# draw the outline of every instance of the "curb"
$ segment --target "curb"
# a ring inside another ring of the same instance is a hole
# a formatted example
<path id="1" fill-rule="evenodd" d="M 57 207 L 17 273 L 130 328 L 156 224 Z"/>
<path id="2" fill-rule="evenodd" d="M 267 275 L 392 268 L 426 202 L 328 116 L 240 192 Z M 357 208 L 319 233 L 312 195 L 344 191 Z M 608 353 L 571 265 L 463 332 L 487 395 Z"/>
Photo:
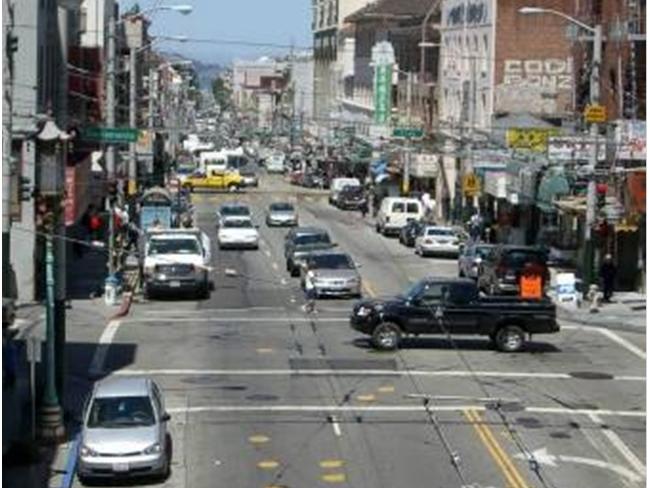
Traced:
<path id="1" fill-rule="evenodd" d="M 60 488 L 71 488 L 74 481 L 74 476 L 76 473 L 77 457 L 79 446 L 80 438 L 80 434 L 77 434 L 71 444 L 69 450 L 68 455 L 65 466 L 65 473 L 63 479 L 61 483 Z"/>
<path id="2" fill-rule="evenodd" d="M 124 292 L 122 302 L 120 308 L 114 315 L 110 317 L 110 320 L 114 320 L 118 318 L 121 318 L 128 315 L 133 299 L 133 292 Z"/>
<path id="3" fill-rule="evenodd" d="M 595 320 L 593 321 L 582 319 L 558 307 L 557 308 L 557 317 L 563 320 L 583 325 L 625 332 L 642 333 L 643 335 L 646 331 L 646 327 L 623 322 L 611 323 L 606 323 L 602 321 Z"/>

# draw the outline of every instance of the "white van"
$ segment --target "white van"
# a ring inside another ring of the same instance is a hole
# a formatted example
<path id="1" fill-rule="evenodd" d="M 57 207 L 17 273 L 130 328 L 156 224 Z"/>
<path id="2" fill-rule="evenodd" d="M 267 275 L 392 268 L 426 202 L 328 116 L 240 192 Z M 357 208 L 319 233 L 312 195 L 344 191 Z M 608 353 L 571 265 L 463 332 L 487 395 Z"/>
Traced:
<path id="1" fill-rule="evenodd" d="M 341 190 L 346 186 L 359 186 L 361 185 L 360 181 L 356 178 L 349 178 L 334 178 L 330 184 L 329 201 L 330 205 L 335 203 Z"/>
<path id="2" fill-rule="evenodd" d="M 424 215 L 424 208 L 422 202 L 416 198 L 400 197 L 387 197 L 382 200 L 380 208 L 377 215 L 375 227 L 377 232 L 385 235 L 398 233 L 409 221 L 422 219 Z"/>

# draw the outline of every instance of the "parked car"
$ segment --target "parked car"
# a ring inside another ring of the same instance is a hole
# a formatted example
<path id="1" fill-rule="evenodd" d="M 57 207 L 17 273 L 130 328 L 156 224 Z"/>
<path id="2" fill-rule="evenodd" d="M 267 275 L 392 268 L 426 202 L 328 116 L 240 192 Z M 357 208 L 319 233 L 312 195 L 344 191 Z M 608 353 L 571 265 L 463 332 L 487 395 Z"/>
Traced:
<path id="1" fill-rule="evenodd" d="M 324 177 L 318 173 L 308 172 L 303 175 L 301 183 L 302 186 L 308 188 L 324 188 L 325 183 L 324 182 Z"/>
<path id="2" fill-rule="evenodd" d="M 424 209 L 420 200 L 406 197 L 386 197 L 381 202 L 379 210 L 376 219 L 375 227 L 377 232 L 386 236 L 392 234 L 399 234 L 400 230 L 410 221 L 415 220 L 421 220 L 424 215 Z"/>
<path id="3" fill-rule="evenodd" d="M 259 245 L 259 232 L 249 217 L 225 217 L 222 221 L 217 234 L 217 240 L 220 249 L 250 249 L 258 249 Z"/>
<path id="4" fill-rule="evenodd" d="M 422 231 L 424 228 L 424 223 L 418 220 L 410 220 L 400 231 L 399 238 L 399 242 L 404 245 L 408 247 L 414 247 L 416 238 Z"/>
<path id="5" fill-rule="evenodd" d="M 293 204 L 286 202 L 277 202 L 269 204 L 266 217 L 266 226 L 297 226 L 299 221 L 298 214 L 296 209 Z"/>
<path id="6" fill-rule="evenodd" d="M 367 205 L 367 199 L 363 187 L 355 185 L 349 185 L 342 188 L 342 189 L 338 194 L 334 202 L 335 206 L 344 210 L 360 210 L 363 205 Z"/>
<path id="7" fill-rule="evenodd" d="M 290 272 L 291 276 L 296 277 L 300 275 L 300 267 L 309 253 L 314 251 L 330 249 L 336 246 L 331 240 L 327 231 L 321 228 L 315 227 L 296 227 L 287 233 L 285 240 L 285 248 L 284 252 L 286 261 L 286 269 Z"/>
<path id="8" fill-rule="evenodd" d="M 266 169 L 269 174 L 274 173 L 284 173 L 285 169 L 285 155 L 281 152 L 274 152 L 265 162 Z"/>
<path id="9" fill-rule="evenodd" d="M 557 322 L 555 305 L 549 299 L 537 300 L 524 300 L 494 297 L 482 297 L 475 282 L 468 279 L 447 279 L 425 278 L 414 284 L 402 295 L 385 300 L 363 300 L 354 305 L 349 323 L 353 329 L 370 336 L 373 347 L 383 350 L 393 350 L 399 347 L 403 336 L 414 336 L 434 334 L 443 335 L 487 335 L 500 352 L 519 352 L 525 345 L 526 335 L 558 333 L 560 329 Z"/>
<path id="10" fill-rule="evenodd" d="M 416 237 L 415 244 L 415 253 L 423 257 L 434 255 L 458 256 L 460 249 L 460 241 L 457 233 L 451 227 L 433 226 L 425 226 L 421 233 Z"/>
<path id="11" fill-rule="evenodd" d="M 218 209 L 216 213 L 216 224 L 219 228 L 224 218 L 232 217 L 251 218 L 251 212 L 250 208 L 246 205 L 242 203 L 236 202 L 228 202 L 221 205 Z"/>
<path id="12" fill-rule="evenodd" d="M 336 178 L 332 179 L 330 184 L 329 201 L 330 204 L 334 205 L 338 198 L 338 194 L 344 187 L 349 186 L 361 186 L 360 181 L 356 178 L 349 178 Z"/>
<path id="13" fill-rule="evenodd" d="M 547 263 L 547 256 L 545 251 L 537 247 L 527 246 L 504 245 L 495 247 L 489 255 L 480 263 L 478 278 L 478 285 L 481 290 L 491 295 L 502 294 L 518 294 L 521 273 L 528 263 L 538 268 L 544 279 L 545 284 L 549 282 L 550 275 Z"/>
<path id="14" fill-rule="evenodd" d="M 171 460 L 171 442 L 167 427 L 170 416 L 166 411 L 161 390 L 152 379 L 140 377 L 110 377 L 95 384 L 89 399 L 83 412 L 77 467 L 77 473 L 80 481 L 85 484 L 96 479 L 108 479 L 128 477 L 158 476 L 165 479 L 169 476 Z"/>
<path id="15" fill-rule="evenodd" d="M 491 244 L 483 243 L 473 243 L 464 247 L 461 252 L 458 259 L 458 273 L 459 277 L 466 277 L 474 279 L 478 278 L 480 266 L 484 259 L 486 259 L 495 246 Z"/>
<path id="16" fill-rule="evenodd" d="M 256 171 L 252 168 L 250 164 L 240 169 L 240 173 L 242 178 L 242 185 L 245 187 L 259 187 L 259 179 Z"/>
<path id="17" fill-rule="evenodd" d="M 209 274 L 207 270 L 211 260 L 211 245 L 209 237 L 203 232 L 198 229 L 173 229 L 153 230 L 148 231 L 144 238 L 144 245 L 142 266 L 143 284 L 143 294 L 148 300 L 156 294 L 165 293 L 193 292 L 199 298 L 207 298 L 210 290 Z"/>
<path id="18" fill-rule="evenodd" d="M 301 269 L 301 283 L 304 289 L 312 289 L 316 298 L 323 296 L 342 296 L 361 297 L 361 278 L 354 263 L 349 255 L 341 252 L 325 251 L 317 251 L 308 254 Z"/>

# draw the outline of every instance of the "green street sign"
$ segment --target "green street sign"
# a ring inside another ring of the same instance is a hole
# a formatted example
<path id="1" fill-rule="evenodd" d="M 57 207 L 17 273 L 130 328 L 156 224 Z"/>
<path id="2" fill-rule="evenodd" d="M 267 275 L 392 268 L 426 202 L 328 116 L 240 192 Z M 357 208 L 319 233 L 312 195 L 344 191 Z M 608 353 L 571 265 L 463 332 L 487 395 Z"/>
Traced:
<path id="1" fill-rule="evenodd" d="M 118 128 L 96 127 L 86 127 L 81 130 L 81 139 L 88 140 L 111 143 L 118 143 L 137 142 L 139 133 L 138 129 L 120 127 Z"/>
<path id="2" fill-rule="evenodd" d="M 374 121 L 378 124 L 386 124 L 390 115 L 391 107 L 392 72 L 393 68 L 392 64 L 383 64 L 375 67 L 374 80 Z"/>
<path id="3" fill-rule="evenodd" d="M 408 139 L 417 138 L 423 138 L 423 129 L 419 128 L 411 127 L 397 127 L 393 129 L 393 137 L 400 138 L 410 138 Z"/>

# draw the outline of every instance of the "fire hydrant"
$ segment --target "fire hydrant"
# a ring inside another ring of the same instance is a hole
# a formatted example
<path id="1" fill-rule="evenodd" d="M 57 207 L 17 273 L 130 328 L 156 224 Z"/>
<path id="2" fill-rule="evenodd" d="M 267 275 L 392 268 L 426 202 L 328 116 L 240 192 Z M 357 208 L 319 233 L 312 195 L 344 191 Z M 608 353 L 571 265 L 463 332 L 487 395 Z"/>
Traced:
<path id="1" fill-rule="evenodd" d="M 590 313 L 595 313 L 599 312 L 599 307 L 601 302 L 603 298 L 603 293 L 599 291 L 598 285 L 593 284 L 589 286 L 589 290 L 586 297 L 589 302 L 589 309 Z"/>

